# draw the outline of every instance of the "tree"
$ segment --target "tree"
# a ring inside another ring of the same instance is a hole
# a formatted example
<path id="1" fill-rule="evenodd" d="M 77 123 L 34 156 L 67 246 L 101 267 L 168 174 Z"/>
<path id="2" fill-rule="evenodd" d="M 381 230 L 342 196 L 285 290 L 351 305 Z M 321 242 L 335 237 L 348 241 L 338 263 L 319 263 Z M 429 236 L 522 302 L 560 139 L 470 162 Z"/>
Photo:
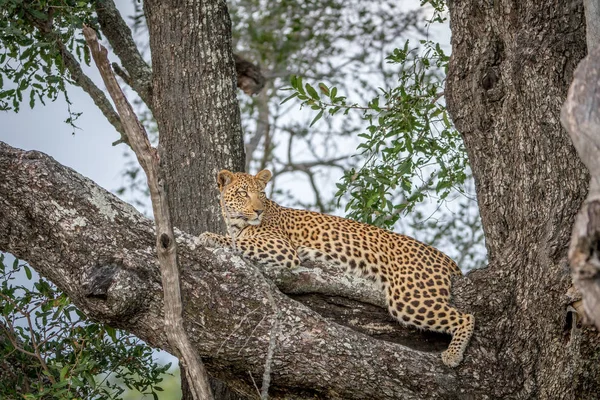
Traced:
<path id="1" fill-rule="evenodd" d="M 254 266 L 225 251 L 213 253 L 195 245 L 193 236 L 178 232 L 187 329 L 210 372 L 251 396 L 254 392 L 252 380 L 262 375 L 273 323 L 278 317 L 267 298 L 273 297 L 280 310 L 281 335 L 277 338 L 271 373 L 271 397 L 295 398 L 533 398 L 592 398 L 599 392 L 598 335 L 589 328 L 580 328 L 568 310 L 571 301 L 566 251 L 571 225 L 586 192 L 587 175 L 557 117 L 575 68 L 585 53 L 583 9 L 580 3 L 508 1 L 483 6 L 478 2 L 454 2 L 450 4 L 453 51 L 445 94 L 453 120 L 463 136 L 476 181 L 489 255 L 489 266 L 455 282 L 455 303 L 476 315 L 477 328 L 464 363 L 455 371 L 442 366 L 438 354 L 445 338 L 420 336 L 415 331 L 403 336 L 403 330 L 368 304 L 381 304 L 381 299 L 362 282 L 340 279 L 339 272 L 320 269 L 293 271 L 265 271 L 271 282 Z M 106 192 L 40 153 L 26 152 L 1 145 L 0 165 L 5 174 L 0 177 L 0 248 L 26 260 L 66 292 L 86 314 L 132 332 L 156 346 L 169 350 L 162 327 L 162 306 L 156 261 L 152 250 L 153 236 L 152 223 Z M 157 26 L 171 9 L 147 1 L 148 12 L 159 34 L 175 39 L 182 33 L 166 22 L 166 33 Z M 117 266 L 118 282 L 100 289 L 91 271 L 109 263 Z M 103 290 L 103 296 L 89 297 L 83 287 Z M 233 69 L 221 66 L 221 73 L 233 75 Z M 153 74 L 172 74 L 153 67 Z"/>

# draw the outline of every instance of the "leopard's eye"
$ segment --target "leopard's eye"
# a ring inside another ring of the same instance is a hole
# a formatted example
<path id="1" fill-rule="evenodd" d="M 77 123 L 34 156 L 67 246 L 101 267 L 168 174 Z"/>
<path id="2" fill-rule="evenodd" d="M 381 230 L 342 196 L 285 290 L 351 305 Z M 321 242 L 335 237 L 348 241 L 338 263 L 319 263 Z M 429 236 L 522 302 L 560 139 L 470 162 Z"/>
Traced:
<path id="1" fill-rule="evenodd" d="M 239 190 L 238 193 L 240 196 L 244 197 L 248 197 L 248 195 L 247 191 L 243 190 Z"/>
<path id="2" fill-rule="evenodd" d="M 261 198 L 264 197 L 266 197 L 266 193 L 263 191 L 264 192 L 260 192 L 259 195 Z"/>

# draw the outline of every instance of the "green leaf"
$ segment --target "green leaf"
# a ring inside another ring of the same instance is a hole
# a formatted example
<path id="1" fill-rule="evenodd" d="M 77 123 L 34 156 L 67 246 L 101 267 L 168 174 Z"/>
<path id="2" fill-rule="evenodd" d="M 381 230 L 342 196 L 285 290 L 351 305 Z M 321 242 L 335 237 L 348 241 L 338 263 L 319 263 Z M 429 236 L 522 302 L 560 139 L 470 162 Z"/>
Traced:
<path id="1" fill-rule="evenodd" d="M 65 378 L 69 370 L 69 366 L 70 367 L 68 364 L 64 366 L 63 367 L 60 371 L 60 379 L 61 381 L 65 380 Z"/>
<path id="2" fill-rule="evenodd" d="M 294 93 L 283 100 L 280 104 L 283 104 L 294 98 L 298 96 L 299 94 L 300 93 L 296 92 Z"/>
<path id="3" fill-rule="evenodd" d="M 328 87 L 323 83 L 320 83 L 318 84 L 320 91 L 327 95 L 331 94 L 330 93 L 330 91 Z"/>
<path id="4" fill-rule="evenodd" d="M 315 117 L 310 124 L 310 128 L 311 127 L 323 116 L 323 110 L 321 110 Z"/>
<path id="5" fill-rule="evenodd" d="M 307 83 L 305 86 L 306 90 L 311 97 L 316 100 L 320 100 L 320 97 L 318 93 L 311 85 Z"/>
<path id="6" fill-rule="evenodd" d="M 48 18 L 47 14 L 44 13 L 38 10 L 36 10 L 31 8 L 27 11 L 35 18 L 44 21 L 46 21 Z"/>

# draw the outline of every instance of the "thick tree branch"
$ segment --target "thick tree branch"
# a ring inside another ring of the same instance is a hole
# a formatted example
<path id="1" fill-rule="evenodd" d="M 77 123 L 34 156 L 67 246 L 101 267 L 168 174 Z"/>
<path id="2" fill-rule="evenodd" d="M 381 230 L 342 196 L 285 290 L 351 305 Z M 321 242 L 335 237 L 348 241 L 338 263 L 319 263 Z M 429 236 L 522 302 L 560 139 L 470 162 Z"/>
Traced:
<path id="1" fill-rule="evenodd" d="M 561 119 L 563 125 L 568 131 L 580 157 L 589 170 L 591 177 L 588 195 L 576 218 L 571 239 L 569 254 L 569 259 L 572 269 L 574 283 L 582 293 L 584 309 L 590 320 L 600 330 L 600 45 L 593 50 L 589 51 L 587 57 L 578 65 L 565 103 L 562 110 Z"/>
<path id="2" fill-rule="evenodd" d="M 96 9 L 99 23 L 102 29 L 102 32 L 106 37 L 115 53 L 121 61 L 130 78 L 127 83 L 136 91 L 144 103 L 152 110 L 153 106 L 152 99 L 152 72 L 150 67 L 144 60 L 135 43 L 132 36 L 131 30 L 123 18 L 112 0 L 101 0 L 97 2 Z"/>
<path id="3" fill-rule="evenodd" d="M 187 381 L 193 394 L 194 399 L 208 400 L 213 398 L 206 371 L 191 344 L 183 325 L 182 311 L 183 307 L 180 286 L 180 280 L 177 259 L 177 249 L 167 197 L 164 175 L 160 167 L 157 150 L 151 146 L 146 132 L 121 90 L 108 61 L 107 51 L 98 41 L 95 31 L 91 28 L 86 26 L 83 31 L 89 48 L 106 86 L 118 110 L 125 132 L 133 150 L 146 175 L 152 204 L 154 218 L 156 225 L 156 249 L 161 270 L 164 295 L 165 331 L 169 342 L 185 367 Z"/>
<path id="4" fill-rule="evenodd" d="M 345 298 L 303 294 L 296 297 L 331 315 L 337 314 L 338 321 L 385 339 L 407 343 L 420 350 L 373 338 L 325 319 L 317 313 L 280 292 L 266 281 L 257 268 L 223 249 L 212 252 L 196 246 L 192 236 L 176 231 L 182 277 L 185 326 L 194 347 L 203 358 L 211 372 L 252 396 L 255 392 L 248 374 L 258 377 L 262 375 L 275 313 L 268 297 L 269 292 L 281 311 L 281 331 L 272 361 L 270 396 L 276 399 L 285 390 L 306 397 L 312 395 L 352 399 L 410 399 L 459 397 L 464 391 L 477 395 L 498 384 L 494 377 L 474 377 L 469 355 L 463 367 L 453 371 L 442 364 L 438 354 L 447 346 L 441 336 L 404 330 L 389 318 L 383 309 L 362 304 L 360 308 Z M 167 341 L 163 320 L 161 279 L 153 244 L 155 234 L 152 222 L 121 201 L 71 170 L 38 152 L 25 152 L 0 144 L 0 196 L 0 250 L 10 252 L 32 264 L 38 272 L 55 283 L 90 317 L 130 331 L 155 346 L 174 352 Z M 304 285 L 307 292 L 310 272 L 306 270 L 293 276 L 288 270 L 282 280 L 289 287 Z M 457 300 L 458 306 L 473 291 L 459 281 Z M 326 280 L 329 272 L 324 268 L 313 281 Z M 475 339 L 472 349 L 479 347 Z"/>

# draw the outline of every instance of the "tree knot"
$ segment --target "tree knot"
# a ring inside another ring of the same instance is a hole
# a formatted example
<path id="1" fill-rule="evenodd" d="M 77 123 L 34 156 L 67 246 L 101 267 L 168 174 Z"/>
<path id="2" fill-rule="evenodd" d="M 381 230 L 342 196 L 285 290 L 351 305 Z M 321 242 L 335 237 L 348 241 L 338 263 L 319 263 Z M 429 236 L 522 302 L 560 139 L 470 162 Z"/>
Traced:
<path id="1" fill-rule="evenodd" d="M 89 310 L 93 317 L 105 322 L 121 320 L 125 317 L 130 317 L 140 312 L 144 302 L 144 281 L 135 270 L 126 268 L 123 260 L 113 259 L 109 260 L 99 260 L 93 265 L 83 268 L 83 273 L 81 277 L 82 294 L 90 304 Z"/>

